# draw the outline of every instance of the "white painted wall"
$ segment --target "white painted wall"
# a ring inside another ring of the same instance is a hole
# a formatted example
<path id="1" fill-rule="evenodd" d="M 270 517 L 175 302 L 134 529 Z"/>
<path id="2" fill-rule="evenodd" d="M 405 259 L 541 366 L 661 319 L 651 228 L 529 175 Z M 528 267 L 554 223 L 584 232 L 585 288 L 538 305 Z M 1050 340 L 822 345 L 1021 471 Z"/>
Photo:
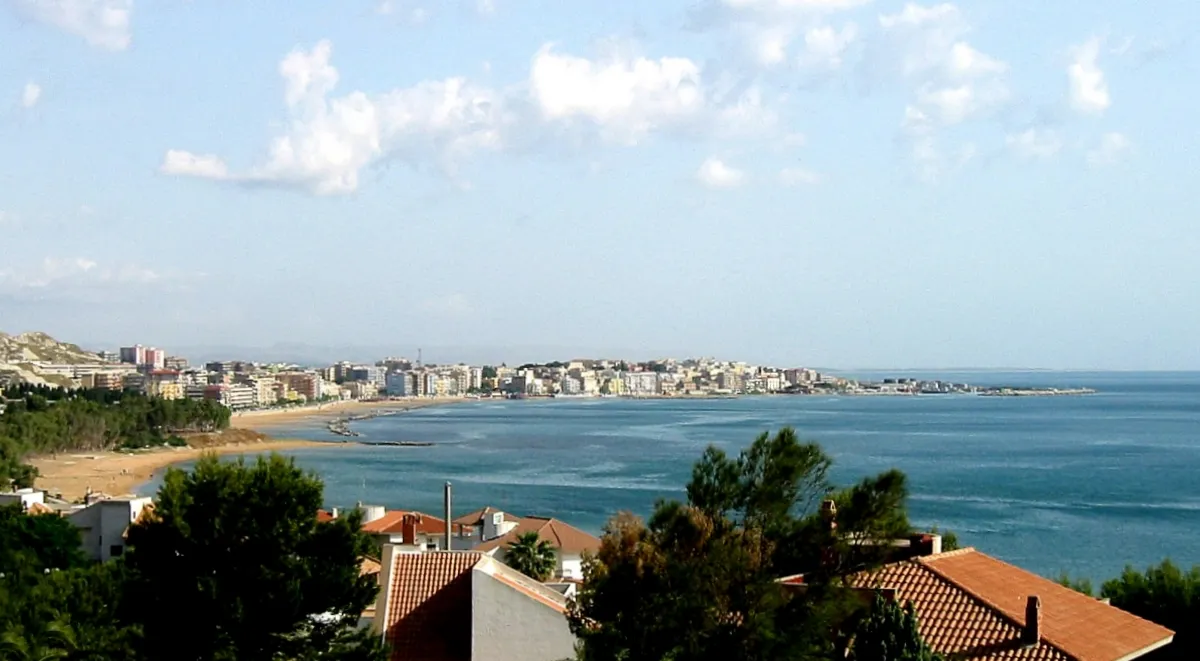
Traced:
<path id="1" fill-rule="evenodd" d="M 558 661 L 575 657 L 575 637 L 571 634 L 565 615 L 553 608 L 525 595 L 483 571 L 472 571 L 472 659 L 503 659 L 507 661 Z"/>
<path id="2" fill-rule="evenodd" d="M 124 534 L 132 522 L 137 519 L 144 507 L 152 502 L 151 497 L 143 498 L 102 500 L 69 515 L 68 519 L 81 529 L 83 550 L 92 560 L 105 561 L 124 553 L 125 545 Z"/>

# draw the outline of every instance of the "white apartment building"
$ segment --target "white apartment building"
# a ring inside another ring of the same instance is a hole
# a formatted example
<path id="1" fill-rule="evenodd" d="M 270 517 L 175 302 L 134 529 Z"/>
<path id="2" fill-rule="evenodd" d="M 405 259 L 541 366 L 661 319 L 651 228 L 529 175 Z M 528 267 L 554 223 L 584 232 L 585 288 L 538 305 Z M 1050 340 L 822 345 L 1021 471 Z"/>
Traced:
<path id="1" fill-rule="evenodd" d="M 651 372 L 625 372 L 622 377 L 624 385 L 625 394 L 632 396 L 647 396 L 659 394 L 659 378 L 657 373 Z"/>

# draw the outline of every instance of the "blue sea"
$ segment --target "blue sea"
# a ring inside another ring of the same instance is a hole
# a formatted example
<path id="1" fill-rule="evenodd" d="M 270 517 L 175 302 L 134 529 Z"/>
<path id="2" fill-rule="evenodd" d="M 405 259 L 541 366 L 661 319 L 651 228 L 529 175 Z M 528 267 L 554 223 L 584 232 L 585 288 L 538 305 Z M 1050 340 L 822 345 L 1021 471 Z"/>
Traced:
<path id="1" fill-rule="evenodd" d="M 835 460 L 834 479 L 844 485 L 895 466 L 910 478 L 910 517 L 917 525 L 955 531 L 961 542 L 1048 577 L 1068 573 L 1100 580 L 1117 575 L 1127 563 L 1142 568 L 1168 556 L 1187 567 L 1200 562 L 1200 373 L 980 372 L 910 372 L 889 375 L 941 379 L 985 385 L 1092 387 L 1097 395 L 1049 397 L 986 397 L 966 395 L 843 397 L 783 396 L 696 400 L 572 399 L 474 402 L 420 410 L 353 423 L 361 441 L 430 441 L 435 447 L 359 447 L 294 451 L 297 463 L 318 473 L 325 481 L 327 503 L 346 507 L 358 502 L 441 513 L 443 482 L 453 482 L 457 514 L 489 504 L 514 513 L 555 516 L 594 533 L 619 509 L 646 515 L 658 498 L 681 498 L 692 465 L 709 443 L 735 453 L 761 433 L 792 425 L 804 439 L 819 442 Z M 319 422 L 272 431 L 277 436 L 335 440 Z"/>

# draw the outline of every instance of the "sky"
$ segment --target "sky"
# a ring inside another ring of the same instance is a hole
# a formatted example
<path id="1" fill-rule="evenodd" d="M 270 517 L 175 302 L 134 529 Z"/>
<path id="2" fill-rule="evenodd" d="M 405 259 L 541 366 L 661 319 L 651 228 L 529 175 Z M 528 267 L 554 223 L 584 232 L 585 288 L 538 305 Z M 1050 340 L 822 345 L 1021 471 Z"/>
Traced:
<path id="1" fill-rule="evenodd" d="M 1200 369 L 1200 232 L 1197 216 L 1200 3 L 1193 0 L 1120 1 L 906 3 L 877 0 L 303 0 L 252 3 L 220 0 L 0 0 L 0 331 L 38 330 L 97 349 L 131 344 L 230 352 L 283 345 L 412 355 L 422 346 L 426 359 L 524 360 L 607 355 L 699 355 L 780 364 L 837 367 L 974 367 Z"/>

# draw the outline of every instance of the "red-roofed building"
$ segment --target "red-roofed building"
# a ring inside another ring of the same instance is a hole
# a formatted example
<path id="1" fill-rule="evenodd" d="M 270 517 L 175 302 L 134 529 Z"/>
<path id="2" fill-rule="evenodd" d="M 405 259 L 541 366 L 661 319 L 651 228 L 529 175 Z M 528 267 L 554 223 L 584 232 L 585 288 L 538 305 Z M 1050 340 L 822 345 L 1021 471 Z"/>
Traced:
<path id="1" fill-rule="evenodd" d="M 393 544 L 418 547 L 422 550 L 444 550 L 446 526 L 444 519 L 416 511 L 392 510 L 385 513 L 380 517 L 364 523 L 363 530 L 372 535 L 382 544 Z"/>
<path id="2" fill-rule="evenodd" d="M 392 661 L 470 661 L 474 659 L 510 659 L 522 661 L 556 661 L 574 657 L 575 640 L 565 617 L 567 602 L 562 594 L 512 570 L 484 554 L 473 552 L 405 552 L 405 546 L 385 545 L 380 570 L 381 591 L 375 606 L 372 628 L 390 646 Z"/>
<path id="3" fill-rule="evenodd" d="M 879 591 L 903 603 L 911 602 L 916 612 L 922 637 L 935 652 L 965 661 L 1132 661 L 1172 642 L 1174 632 L 1078 592 L 969 548 L 887 564 L 875 571 L 860 573 L 851 579 L 854 585 L 867 591 Z M 800 576 L 781 580 L 786 585 L 803 585 Z"/>
<path id="4" fill-rule="evenodd" d="M 487 554 L 503 561 L 506 549 L 522 535 L 531 532 L 536 533 L 540 539 L 549 542 L 556 552 L 556 564 L 555 577 L 567 579 L 583 579 L 582 559 L 583 553 L 596 553 L 600 546 L 600 541 L 597 537 L 556 519 L 539 517 L 523 517 L 517 525 L 503 535 L 476 546 L 474 550 Z"/>

